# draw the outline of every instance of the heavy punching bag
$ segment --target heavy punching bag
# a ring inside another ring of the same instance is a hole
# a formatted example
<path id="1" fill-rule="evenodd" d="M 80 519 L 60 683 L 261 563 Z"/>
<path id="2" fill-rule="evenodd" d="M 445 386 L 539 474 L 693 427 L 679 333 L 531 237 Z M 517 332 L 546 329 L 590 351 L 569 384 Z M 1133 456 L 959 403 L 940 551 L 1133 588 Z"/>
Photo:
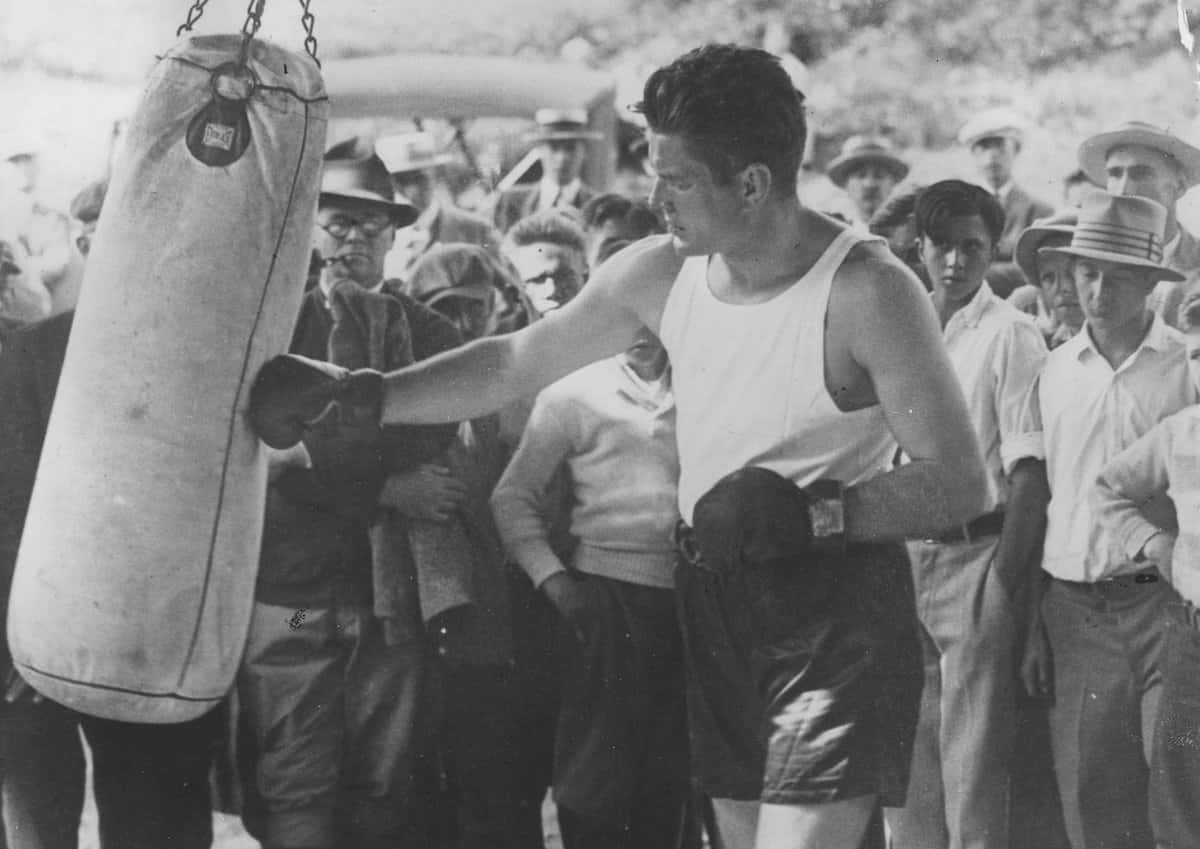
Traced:
<path id="1" fill-rule="evenodd" d="M 235 679 L 252 608 L 266 481 L 265 450 L 247 425 L 246 408 L 251 381 L 265 360 L 287 349 L 301 300 L 310 250 L 328 113 L 322 78 L 314 60 L 241 35 L 186 37 L 156 65 L 131 126 L 95 234 L 17 563 L 8 618 L 10 649 L 21 675 L 43 695 L 84 713 L 131 722 L 180 722 L 202 715 L 223 697 Z"/>

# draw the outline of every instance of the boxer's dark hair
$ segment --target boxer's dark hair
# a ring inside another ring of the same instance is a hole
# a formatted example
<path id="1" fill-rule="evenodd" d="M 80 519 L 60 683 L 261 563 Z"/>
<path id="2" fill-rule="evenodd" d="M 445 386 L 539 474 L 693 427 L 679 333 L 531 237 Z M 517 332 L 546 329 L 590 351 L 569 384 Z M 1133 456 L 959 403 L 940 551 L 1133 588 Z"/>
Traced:
<path id="1" fill-rule="evenodd" d="M 645 117 L 651 132 L 679 136 L 698 159 L 710 168 L 718 183 L 728 183 L 737 173 L 752 164 L 761 163 L 769 169 L 775 189 L 793 194 L 806 140 L 804 95 L 797 90 L 776 56 L 759 49 L 723 44 L 710 44 L 691 51 L 651 74 L 644 87 L 643 101 L 636 107 Z"/>
<path id="2" fill-rule="evenodd" d="M 917 199 L 914 216 L 918 237 L 927 237 L 937 244 L 947 242 L 947 233 L 950 222 L 955 219 L 978 215 L 983 221 L 993 244 L 997 244 L 1004 229 L 1005 217 L 1003 209 L 995 196 L 982 187 L 959 180 L 944 180 L 933 184 L 922 190 Z"/>

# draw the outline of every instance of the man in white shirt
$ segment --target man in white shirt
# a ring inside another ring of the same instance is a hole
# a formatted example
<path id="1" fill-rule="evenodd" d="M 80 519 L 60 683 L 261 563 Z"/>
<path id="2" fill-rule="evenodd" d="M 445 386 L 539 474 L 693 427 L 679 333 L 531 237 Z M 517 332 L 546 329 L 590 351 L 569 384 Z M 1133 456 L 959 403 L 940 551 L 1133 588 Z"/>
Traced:
<path id="1" fill-rule="evenodd" d="M 1126 552 L 1113 528 L 1098 519 L 1090 498 L 1092 484 L 1108 462 L 1162 419 L 1195 402 L 1196 392 L 1188 377 L 1183 338 L 1147 308 L 1146 300 L 1157 280 L 1181 276 L 1162 265 L 1162 240 L 1167 211 L 1155 201 L 1096 192 L 1085 201 L 1069 246 L 1043 249 L 1072 258 L 1072 273 L 1086 319 L 1083 331 L 1051 352 L 1030 396 L 1022 441 L 1011 456 L 1044 459 L 1050 491 L 1042 567 L 1049 577 L 1039 609 L 1043 624 L 1029 642 L 1023 672 L 1028 688 L 1054 697 L 1050 718 L 1051 741 L 1067 832 L 1074 849 L 1154 847 L 1165 839 L 1147 812 L 1157 796 L 1157 775 L 1148 766 L 1161 689 L 1159 661 L 1165 606 L 1174 594 L 1152 562 Z M 1149 515 L 1169 524 L 1170 504 L 1148 502 L 1142 505 Z"/>
<path id="2" fill-rule="evenodd" d="M 599 134 L 587 128 L 587 111 L 580 109 L 548 109 L 539 109 L 535 117 L 540 129 L 534 137 L 542 167 L 542 177 L 538 184 L 520 185 L 501 193 L 496 200 L 493 216 L 497 228 L 504 234 L 518 221 L 536 212 L 558 208 L 581 210 L 585 203 L 595 195 L 595 190 L 583 183 L 580 175 L 586 156 L 586 141 L 599 139 Z"/>
<path id="3" fill-rule="evenodd" d="M 919 196 L 915 212 L 921 255 L 933 286 L 932 299 L 942 325 L 947 350 L 963 390 L 988 473 L 985 513 L 938 537 L 909 543 L 925 663 L 925 684 L 907 805 L 887 811 L 896 849 L 1002 849 L 1008 846 L 1008 765 L 1014 738 L 1014 684 L 1021 584 L 1034 544 L 1004 523 L 1010 484 L 1004 469 L 1012 461 L 1011 446 L 1019 437 L 1022 406 L 1048 351 L 1032 319 L 994 295 L 984 279 L 1003 228 L 1004 214 L 996 198 L 982 188 L 955 179 L 929 185 Z M 1013 475 L 1026 473 L 1024 464 Z"/>
<path id="4" fill-rule="evenodd" d="M 1180 327 L 1179 309 L 1183 294 L 1188 285 L 1200 278 L 1200 240 L 1180 225 L 1176 213 L 1176 204 L 1190 188 L 1200 182 L 1200 149 L 1172 133 L 1142 122 L 1128 122 L 1115 129 L 1091 136 L 1081 144 L 1077 155 L 1081 168 L 1092 181 L 1105 186 L 1108 193 L 1148 198 L 1167 208 L 1167 220 L 1164 234 L 1163 265 L 1183 275 L 1186 281 L 1160 280 L 1150 298 L 1149 307 L 1173 327 Z"/>
<path id="5" fill-rule="evenodd" d="M 1183 598 L 1169 603 L 1162 659 L 1163 691 L 1153 744 L 1152 762 L 1160 779 L 1152 810 L 1160 845 L 1179 847 L 1200 845 L 1200 752 L 1194 745 L 1180 745 L 1181 741 L 1195 738 L 1200 689 L 1200 613 L 1200 476 L 1200 405 L 1193 405 L 1166 419 L 1107 464 L 1092 494 L 1100 521 L 1113 529 L 1128 557 L 1155 563 Z M 1187 336 L 1188 366 L 1194 387 L 1200 392 L 1200 302 L 1193 302 L 1183 317 Z M 1145 501 L 1169 496 L 1176 505 L 1179 527 L 1164 526 L 1145 517 L 1140 507 Z"/>

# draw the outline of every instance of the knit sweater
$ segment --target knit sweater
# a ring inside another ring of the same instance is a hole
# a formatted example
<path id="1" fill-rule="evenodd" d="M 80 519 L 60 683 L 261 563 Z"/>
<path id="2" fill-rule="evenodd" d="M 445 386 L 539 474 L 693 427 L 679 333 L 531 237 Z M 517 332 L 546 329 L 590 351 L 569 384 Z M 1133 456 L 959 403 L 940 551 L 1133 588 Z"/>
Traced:
<path id="1" fill-rule="evenodd" d="M 678 460 L 676 447 L 674 402 L 669 389 L 661 391 L 637 378 L 619 356 L 589 365 L 546 388 L 538 397 L 517 450 L 491 498 L 492 510 L 507 551 L 537 585 L 565 568 L 548 543 L 548 520 L 543 497 L 547 486 L 561 465 L 566 464 L 571 483 L 570 533 L 579 541 L 573 564 L 579 571 L 652 587 L 673 588 L 673 530 L 678 518 L 677 503 Z"/>

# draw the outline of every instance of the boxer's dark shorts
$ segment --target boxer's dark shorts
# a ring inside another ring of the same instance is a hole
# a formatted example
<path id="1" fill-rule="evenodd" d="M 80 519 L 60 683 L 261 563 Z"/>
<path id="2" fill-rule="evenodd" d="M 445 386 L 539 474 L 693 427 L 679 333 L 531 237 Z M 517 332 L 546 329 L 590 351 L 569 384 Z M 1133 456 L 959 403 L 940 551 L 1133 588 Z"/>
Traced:
<path id="1" fill-rule="evenodd" d="M 709 796 L 781 804 L 812 804 L 877 794 L 884 805 L 903 805 L 923 681 L 917 622 L 908 556 L 901 544 L 853 545 L 845 554 L 737 566 L 725 573 L 701 568 L 681 557 L 676 573 L 678 607 L 685 648 L 692 773 L 697 787 Z"/>

